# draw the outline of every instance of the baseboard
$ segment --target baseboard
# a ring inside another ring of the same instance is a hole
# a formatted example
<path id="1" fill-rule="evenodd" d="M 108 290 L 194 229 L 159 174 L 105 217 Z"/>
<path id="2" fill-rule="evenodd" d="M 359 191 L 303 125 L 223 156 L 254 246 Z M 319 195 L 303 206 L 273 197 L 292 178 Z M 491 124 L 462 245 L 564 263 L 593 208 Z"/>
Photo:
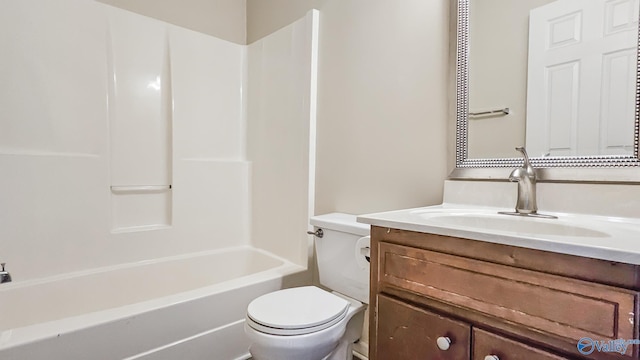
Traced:
<path id="1" fill-rule="evenodd" d="M 353 354 L 357 359 L 364 360 L 368 360 L 368 343 L 363 341 L 360 341 L 354 344 L 353 345 Z"/>

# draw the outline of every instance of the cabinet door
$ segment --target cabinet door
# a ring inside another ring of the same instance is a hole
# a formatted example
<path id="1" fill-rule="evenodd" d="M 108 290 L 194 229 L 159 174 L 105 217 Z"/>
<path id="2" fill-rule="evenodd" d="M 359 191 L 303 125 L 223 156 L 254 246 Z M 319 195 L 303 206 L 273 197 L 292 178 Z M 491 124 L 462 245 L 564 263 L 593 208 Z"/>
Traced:
<path id="1" fill-rule="evenodd" d="M 534 359 L 539 360 L 568 360 L 568 358 L 562 357 L 536 348 L 480 329 L 473 328 L 473 353 L 472 360 L 530 360 Z"/>
<path id="2" fill-rule="evenodd" d="M 379 246 L 379 269 L 377 273 L 379 280 L 377 291 L 398 288 L 452 305 L 492 316 L 497 319 L 555 336 L 569 342 L 568 347 L 572 347 L 583 337 L 606 340 L 635 338 L 634 316 L 637 292 L 625 289 L 528 270 L 405 246 L 381 242 Z M 633 347 L 628 347 L 626 355 L 633 355 Z"/>
<path id="3" fill-rule="evenodd" d="M 454 359 L 458 360 L 469 359 L 470 347 L 470 325 L 465 323 L 447 318 L 378 294 L 377 302 L 378 306 L 377 353 L 377 360 L 435 360 Z"/>

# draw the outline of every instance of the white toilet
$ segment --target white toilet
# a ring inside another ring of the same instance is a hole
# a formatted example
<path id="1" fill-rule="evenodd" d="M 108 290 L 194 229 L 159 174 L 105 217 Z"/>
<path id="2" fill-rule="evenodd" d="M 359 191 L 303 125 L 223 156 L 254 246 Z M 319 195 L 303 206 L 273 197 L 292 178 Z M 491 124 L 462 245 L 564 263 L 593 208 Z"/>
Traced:
<path id="1" fill-rule="evenodd" d="M 248 305 L 245 327 L 245 331 L 251 343 L 250 350 L 253 360 L 352 360 L 352 344 L 359 339 L 362 332 L 364 319 L 364 310 L 369 301 L 369 226 L 357 223 L 354 215 L 332 213 L 311 218 L 310 222 L 317 230 L 321 229 L 322 237 L 315 236 L 315 241 L 320 283 L 334 292 L 329 292 L 314 286 L 307 286 L 280 290 L 258 297 Z"/>

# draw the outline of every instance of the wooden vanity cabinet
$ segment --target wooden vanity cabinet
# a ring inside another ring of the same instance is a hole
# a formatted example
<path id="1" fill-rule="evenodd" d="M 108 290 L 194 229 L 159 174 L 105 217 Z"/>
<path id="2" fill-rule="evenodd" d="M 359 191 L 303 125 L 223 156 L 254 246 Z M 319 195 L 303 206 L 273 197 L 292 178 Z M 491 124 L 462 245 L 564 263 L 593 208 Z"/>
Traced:
<path id="1" fill-rule="evenodd" d="M 459 359 L 489 360 L 630 359 L 638 359 L 638 346 L 629 346 L 625 354 L 594 351 L 587 356 L 577 351 L 577 342 L 585 337 L 600 341 L 638 339 L 638 291 L 640 287 L 640 272 L 638 266 L 458 238 L 377 227 L 371 230 L 371 261 L 370 360 Z"/>
<path id="2" fill-rule="evenodd" d="M 526 360 L 530 359 L 545 360 L 562 360 L 570 358 L 557 355 L 526 344 L 521 342 L 515 341 L 481 329 L 473 328 L 473 336 L 474 340 L 471 359 L 476 360 L 485 360 L 487 357 L 492 360 L 491 357 L 494 356 L 502 360 L 512 360 L 519 359 Z"/>
<path id="3" fill-rule="evenodd" d="M 470 355 L 471 328 L 469 324 L 442 316 L 421 308 L 416 307 L 379 294 L 378 299 L 378 359 L 423 359 L 425 354 L 438 354 L 434 359 L 468 359 Z M 440 350 L 438 346 L 445 347 L 447 351 Z"/>

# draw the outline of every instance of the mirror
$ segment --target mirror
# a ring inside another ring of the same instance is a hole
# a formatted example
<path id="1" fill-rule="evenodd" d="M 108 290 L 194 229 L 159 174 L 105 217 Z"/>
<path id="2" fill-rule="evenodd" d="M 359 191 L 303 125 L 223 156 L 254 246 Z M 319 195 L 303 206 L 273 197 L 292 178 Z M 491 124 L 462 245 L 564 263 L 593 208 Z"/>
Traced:
<path id="1" fill-rule="evenodd" d="M 514 147 L 525 145 L 537 168 L 635 168 L 620 178 L 627 181 L 639 174 L 638 143 L 638 37 L 639 0 L 458 0 L 457 87 L 457 144 L 456 167 L 451 177 L 474 177 L 480 172 L 464 170 L 483 168 L 486 175 L 489 168 L 513 167 L 521 162 Z M 554 171 L 543 171 L 547 178 L 554 179 Z M 585 174 L 580 175 L 565 180 L 579 180 Z"/>

